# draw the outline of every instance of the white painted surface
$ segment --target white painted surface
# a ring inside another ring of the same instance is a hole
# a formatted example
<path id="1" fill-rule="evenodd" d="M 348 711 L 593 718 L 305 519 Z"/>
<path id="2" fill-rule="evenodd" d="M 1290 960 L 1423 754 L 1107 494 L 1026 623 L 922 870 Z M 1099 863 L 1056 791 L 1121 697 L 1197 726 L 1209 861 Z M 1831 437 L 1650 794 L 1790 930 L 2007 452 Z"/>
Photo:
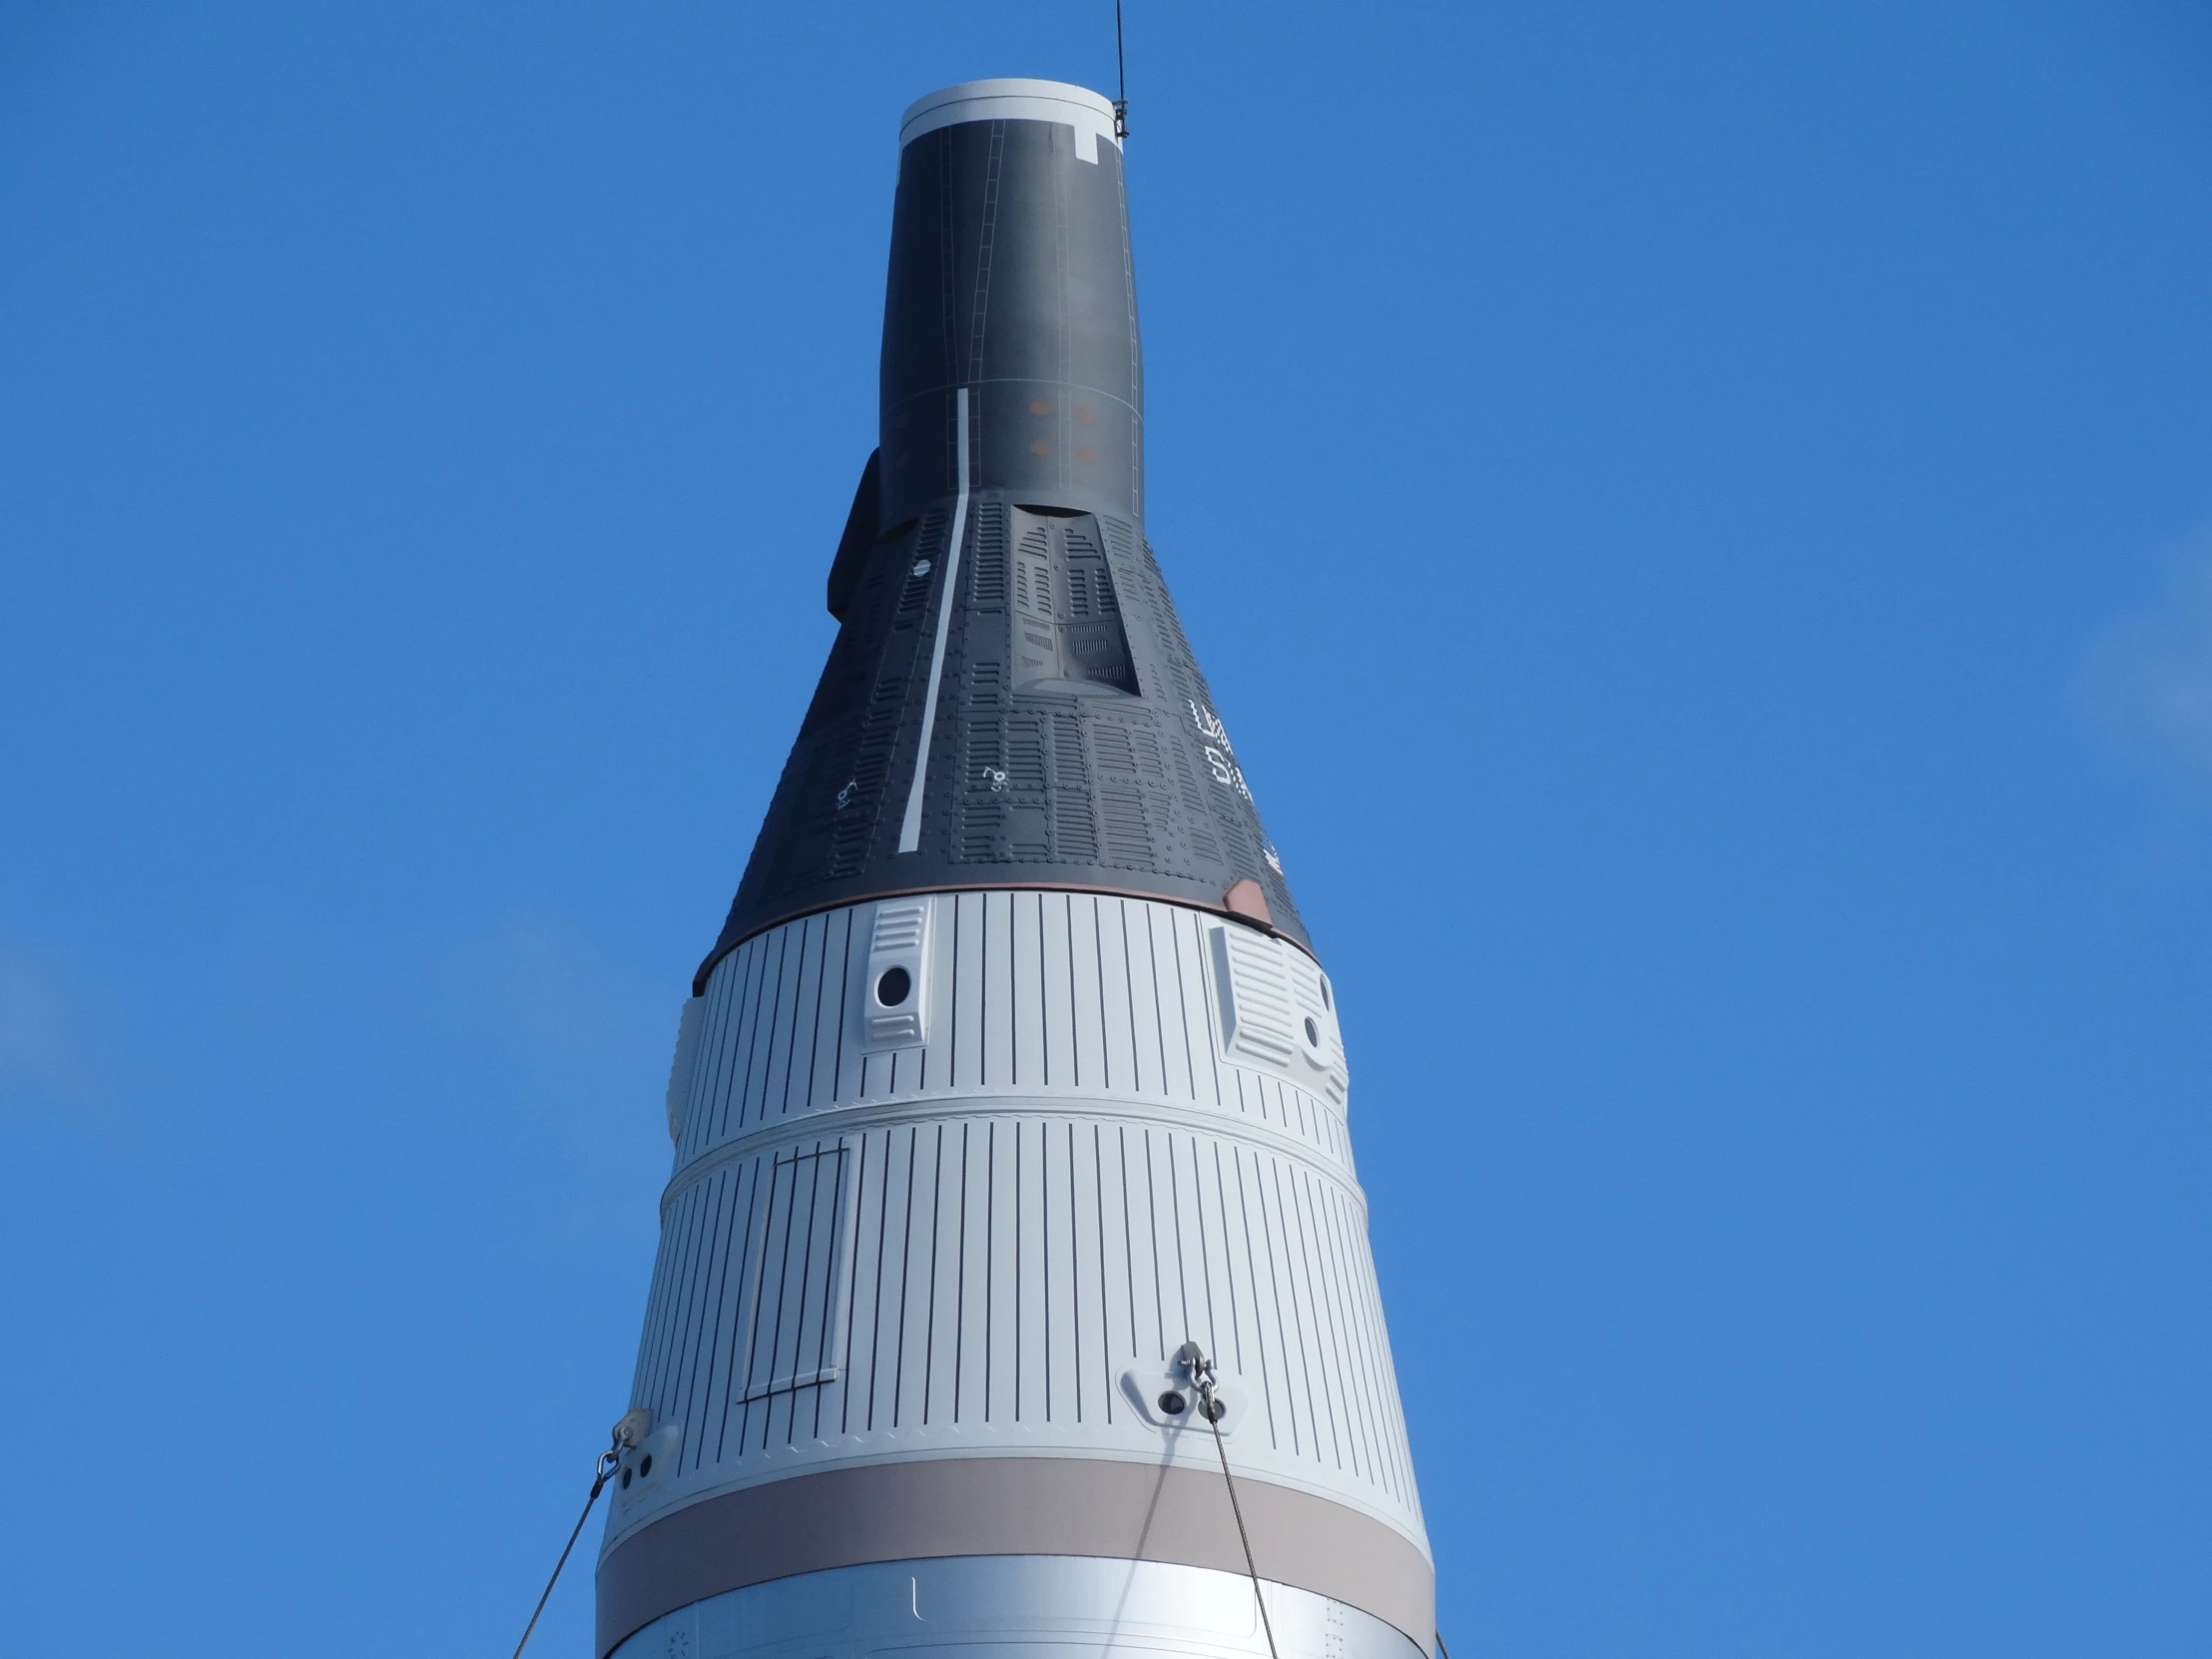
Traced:
<path id="1" fill-rule="evenodd" d="M 1077 158 L 1095 165 L 1099 140 L 1118 147 L 1112 102 L 1097 93 L 1070 84 L 1030 79 L 997 79 L 965 83 L 932 93 L 910 105 L 901 120 L 900 148 L 928 132 L 967 122 L 1002 120 L 1034 120 L 1068 126 L 1074 132 Z"/>
<path id="2" fill-rule="evenodd" d="M 680 1142 L 682 1130 L 682 1111 L 689 1097 L 693 1070 L 695 1066 L 705 1004 L 703 997 L 694 996 L 684 1003 L 680 1012 L 678 1037 L 665 1098 L 667 1125 L 672 1143 Z"/>
<path id="3" fill-rule="evenodd" d="M 873 1053 L 923 1045 L 928 1041 L 929 933 L 935 907 L 928 897 L 883 901 L 876 905 L 862 984 L 862 1051 Z M 899 992 L 895 1004 L 884 1000 L 886 988 Z M 885 986 L 893 975 L 904 976 L 902 985 Z"/>
<path id="4" fill-rule="evenodd" d="M 1000 1102 L 1083 1101 L 1120 1119 L 1239 1125 L 1239 1133 L 1309 1158 L 1350 1182 L 1354 1173 L 1344 1111 L 1318 1091 L 1304 1065 L 1273 1066 L 1226 1053 L 1205 933 L 1215 918 L 1176 904 L 1090 893 L 1000 891 L 921 895 L 932 911 L 922 992 L 928 1000 L 926 1043 L 870 1052 L 863 1025 L 875 902 L 804 917 L 750 938 L 716 966 L 706 992 L 703 1031 L 676 1157 L 679 1168 L 834 1106 L 896 1111 L 952 1097 Z M 1302 961 L 1294 946 L 1240 929 L 1279 960 Z"/>
<path id="5" fill-rule="evenodd" d="M 614 1478 L 614 1507 L 624 1513 L 657 1497 L 662 1487 L 672 1482 L 680 1465 L 684 1425 L 678 1421 L 664 1422 L 644 1433 L 639 1444 L 622 1449 Z"/>
<path id="6" fill-rule="evenodd" d="M 1332 1497 L 1426 1545 L 1342 1104 L 1342 1039 L 1310 960 L 1287 943 L 1181 905 L 1087 893 L 1000 890 L 882 900 L 803 918 L 745 941 L 710 976 L 632 1400 L 685 1427 L 680 1469 L 654 1500 L 612 1515 L 608 1546 L 676 1504 L 795 1473 L 907 1456 L 1062 1455 L 1216 1465 L 1203 1421 L 1169 1424 L 1128 1397 L 1125 1378 L 1156 1375 L 1190 1338 L 1215 1357 L 1232 1410 L 1239 1472 Z M 926 906 L 914 992 L 927 1000 L 926 1040 L 884 1051 L 872 1045 L 866 1014 L 884 908 Z M 1272 985 L 1293 1052 L 1246 1056 L 1227 1020 L 1223 960 L 1247 962 Z M 1300 1056 L 1311 1005 L 1330 1071 Z M 813 1171 L 810 1221 L 799 1221 L 797 1166 Z"/>

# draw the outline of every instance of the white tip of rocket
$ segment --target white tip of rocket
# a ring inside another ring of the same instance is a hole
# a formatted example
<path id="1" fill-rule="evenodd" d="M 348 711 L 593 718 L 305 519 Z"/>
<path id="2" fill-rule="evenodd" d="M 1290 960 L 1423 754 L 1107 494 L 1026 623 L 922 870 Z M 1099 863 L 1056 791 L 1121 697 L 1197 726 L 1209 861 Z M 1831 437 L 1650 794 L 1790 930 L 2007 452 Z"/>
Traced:
<path id="1" fill-rule="evenodd" d="M 1098 93 L 1071 84 L 1031 79 L 988 79 L 959 84 L 928 94 L 908 107 L 901 120 L 900 148 L 922 135 L 951 125 L 990 120 L 1036 120 L 1072 126 L 1080 138 L 1089 134 L 1116 145 L 1113 103 Z"/>

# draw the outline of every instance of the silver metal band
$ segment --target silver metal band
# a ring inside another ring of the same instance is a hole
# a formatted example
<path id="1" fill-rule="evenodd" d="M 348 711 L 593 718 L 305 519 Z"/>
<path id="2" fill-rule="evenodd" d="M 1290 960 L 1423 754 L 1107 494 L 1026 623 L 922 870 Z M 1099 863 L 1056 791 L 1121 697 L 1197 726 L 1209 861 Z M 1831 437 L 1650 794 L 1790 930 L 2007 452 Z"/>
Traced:
<path id="1" fill-rule="evenodd" d="M 602 1658 L 634 1631 L 681 1606 L 748 1585 L 819 1570 L 873 1562 L 974 1555 L 1059 1555 L 1162 1562 L 1243 1573 L 1245 1563 L 1226 1489 L 1217 1473 L 1188 1468 L 1071 1457 L 972 1456 L 877 1463 L 769 1482 L 684 1506 L 622 1541 L 598 1566 L 596 1652 Z M 1349 1507 L 1291 1488 L 1248 1478 L 1238 1484 L 1262 1577 L 1333 1598 L 1384 1620 L 1428 1652 L 1434 1631 L 1434 1573 L 1428 1558 L 1400 1533 Z"/>

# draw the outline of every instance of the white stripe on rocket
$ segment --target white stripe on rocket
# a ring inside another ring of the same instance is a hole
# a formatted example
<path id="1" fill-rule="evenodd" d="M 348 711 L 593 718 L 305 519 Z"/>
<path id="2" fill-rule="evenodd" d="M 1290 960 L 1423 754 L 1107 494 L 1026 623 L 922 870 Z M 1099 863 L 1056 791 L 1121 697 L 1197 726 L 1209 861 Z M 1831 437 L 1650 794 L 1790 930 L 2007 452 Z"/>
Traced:
<path id="1" fill-rule="evenodd" d="M 969 496 L 968 389 L 962 386 L 956 393 L 958 493 L 955 506 L 950 551 L 939 596 L 935 636 L 915 765 L 897 847 L 899 854 L 917 851 L 928 759 L 940 689 L 950 621 L 964 542 Z"/>

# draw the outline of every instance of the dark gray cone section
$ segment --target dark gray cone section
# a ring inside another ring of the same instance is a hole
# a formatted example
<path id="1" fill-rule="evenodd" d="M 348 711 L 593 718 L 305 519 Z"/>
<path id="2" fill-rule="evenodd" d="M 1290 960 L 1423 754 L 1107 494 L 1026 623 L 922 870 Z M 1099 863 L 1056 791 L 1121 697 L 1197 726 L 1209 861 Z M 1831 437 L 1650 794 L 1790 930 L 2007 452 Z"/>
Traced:
<path id="1" fill-rule="evenodd" d="M 1008 489 L 1018 500 L 1082 508 L 1143 524 L 1142 368 L 1120 150 L 1098 142 L 1095 163 L 1079 160 L 1072 128 L 1035 120 L 963 123 L 921 135 L 903 149 L 894 211 L 881 365 L 882 527 L 899 524 L 956 492 L 955 392 L 970 389 L 971 487 Z"/>
<path id="2" fill-rule="evenodd" d="M 882 448 L 869 461 L 829 577 L 830 608 L 842 624 L 721 936 L 697 978 L 746 937 L 797 914 L 902 891 L 1021 886 L 1129 892 L 1221 909 L 1239 881 L 1257 882 L 1273 929 L 1312 948 L 1143 531 L 1141 365 L 1119 149 L 1100 141 L 1095 163 L 1080 160 L 1071 128 L 1033 120 L 958 124 L 918 136 L 901 155 L 882 360 Z M 950 605 L 927 757 L 919 757 L 941 606 Z M 957 536 L 960 393 L 967 402 L 967 534 Z M 915 849 L 898 850 L 919 761 L 924 768 Z"/>

